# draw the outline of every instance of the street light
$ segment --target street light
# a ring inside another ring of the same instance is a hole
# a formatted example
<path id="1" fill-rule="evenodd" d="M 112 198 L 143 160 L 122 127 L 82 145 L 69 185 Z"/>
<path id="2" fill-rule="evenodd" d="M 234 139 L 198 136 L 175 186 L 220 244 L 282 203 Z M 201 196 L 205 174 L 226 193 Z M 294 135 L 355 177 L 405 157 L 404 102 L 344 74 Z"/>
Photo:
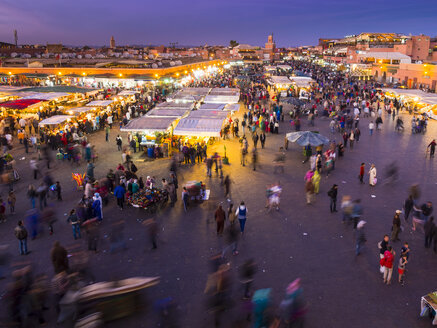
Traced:
<path id="1" fill-rule="evenodd" d="M 121 73 L 119 73 L 119 76 L 122 77 L 124 75 Z"/>
<path id="2" fill-rule="evenodd" d="M 62 73 L 60 72 L 58 72 L 58 75 L 62 75 Z"/>

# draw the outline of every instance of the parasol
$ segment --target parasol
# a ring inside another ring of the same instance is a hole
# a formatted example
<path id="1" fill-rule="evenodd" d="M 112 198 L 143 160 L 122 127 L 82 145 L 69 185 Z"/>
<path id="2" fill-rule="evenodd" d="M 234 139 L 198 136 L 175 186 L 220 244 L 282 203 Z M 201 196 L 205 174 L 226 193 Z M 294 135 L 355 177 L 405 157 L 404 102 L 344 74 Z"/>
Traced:
<path id="1" fill-rule="evenodd" d="M 286 136 L 287 140 L 291 142 L 296 142 L 301 146 L 309 146 L 307 145 L 315 146 L 319 146 L 325 144 L 329 144 L 330 140 L 326 137 L 318 133 L 309 131 L 298 131 L 300 132 L 295 132 L 287 133 Z"/>

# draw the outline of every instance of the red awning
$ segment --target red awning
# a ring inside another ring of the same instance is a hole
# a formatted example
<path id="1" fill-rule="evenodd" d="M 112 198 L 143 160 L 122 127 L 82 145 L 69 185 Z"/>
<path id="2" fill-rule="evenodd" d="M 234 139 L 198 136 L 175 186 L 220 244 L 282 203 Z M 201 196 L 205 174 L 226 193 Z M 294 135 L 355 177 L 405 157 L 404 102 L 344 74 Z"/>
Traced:
<path id="1" fill-rule="evenodd" d="M 0 107 L 2 107 L 14 109 L 24 109 L 32 105 L 41 101 L 42 100 L 34 99 L 21 99 L 17 100 L 9 101 L 1 103 L 0 102 Z"/>

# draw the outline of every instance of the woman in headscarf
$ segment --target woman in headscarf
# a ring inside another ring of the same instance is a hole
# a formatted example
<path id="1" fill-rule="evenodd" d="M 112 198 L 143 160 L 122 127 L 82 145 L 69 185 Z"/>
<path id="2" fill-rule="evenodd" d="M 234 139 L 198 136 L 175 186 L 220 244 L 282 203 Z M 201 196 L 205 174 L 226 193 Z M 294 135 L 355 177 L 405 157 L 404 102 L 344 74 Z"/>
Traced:
<path id="1" fill-rule="evenodd" d="M 314 173 L 314 174 L 311 179 L 314 186 L 314 193 L 317 194 L 319 193 L 319 189 L 320 185 L 321 176 L 319 172 L 319 171 L 316 170 Z"/>
<path id="2" fill-rule="evenodd" d="M 103 218 L 102 203 L 102 199 L 99 194 L 100 193 L 95 193 L 93 198 L 92 209 L 93 207 L 94 216 L 98 219 L 96 220 L 101 221 Z"/>
<path id="3" fill-rule="evenodd" d="M 372 164 L 370 169 L 369 172 L 369 182 L 370 186 L 375 186 L 376 182 L 377 182 L 377 178 L 376 177 L 377 173 L 376 168 L 374 164 Z"/>

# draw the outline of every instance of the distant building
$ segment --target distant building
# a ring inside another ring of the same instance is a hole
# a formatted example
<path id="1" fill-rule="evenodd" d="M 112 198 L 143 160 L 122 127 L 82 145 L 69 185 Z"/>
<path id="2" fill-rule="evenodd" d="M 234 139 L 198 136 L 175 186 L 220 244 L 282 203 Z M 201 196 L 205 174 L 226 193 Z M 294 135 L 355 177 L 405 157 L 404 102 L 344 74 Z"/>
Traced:
<path id="1" fill-rule="evenodd" d="M 47 44 L 46 47 L 46 53 L 61 53 L 63 49 L 63 48 L 62 44 Z"/>
<path id="2" fill-rule="evenodd" d="M 110 49 L 115 49 L 116 45 L 115 41 L 114 36 L 111 36 L 110 43 Z"/>

